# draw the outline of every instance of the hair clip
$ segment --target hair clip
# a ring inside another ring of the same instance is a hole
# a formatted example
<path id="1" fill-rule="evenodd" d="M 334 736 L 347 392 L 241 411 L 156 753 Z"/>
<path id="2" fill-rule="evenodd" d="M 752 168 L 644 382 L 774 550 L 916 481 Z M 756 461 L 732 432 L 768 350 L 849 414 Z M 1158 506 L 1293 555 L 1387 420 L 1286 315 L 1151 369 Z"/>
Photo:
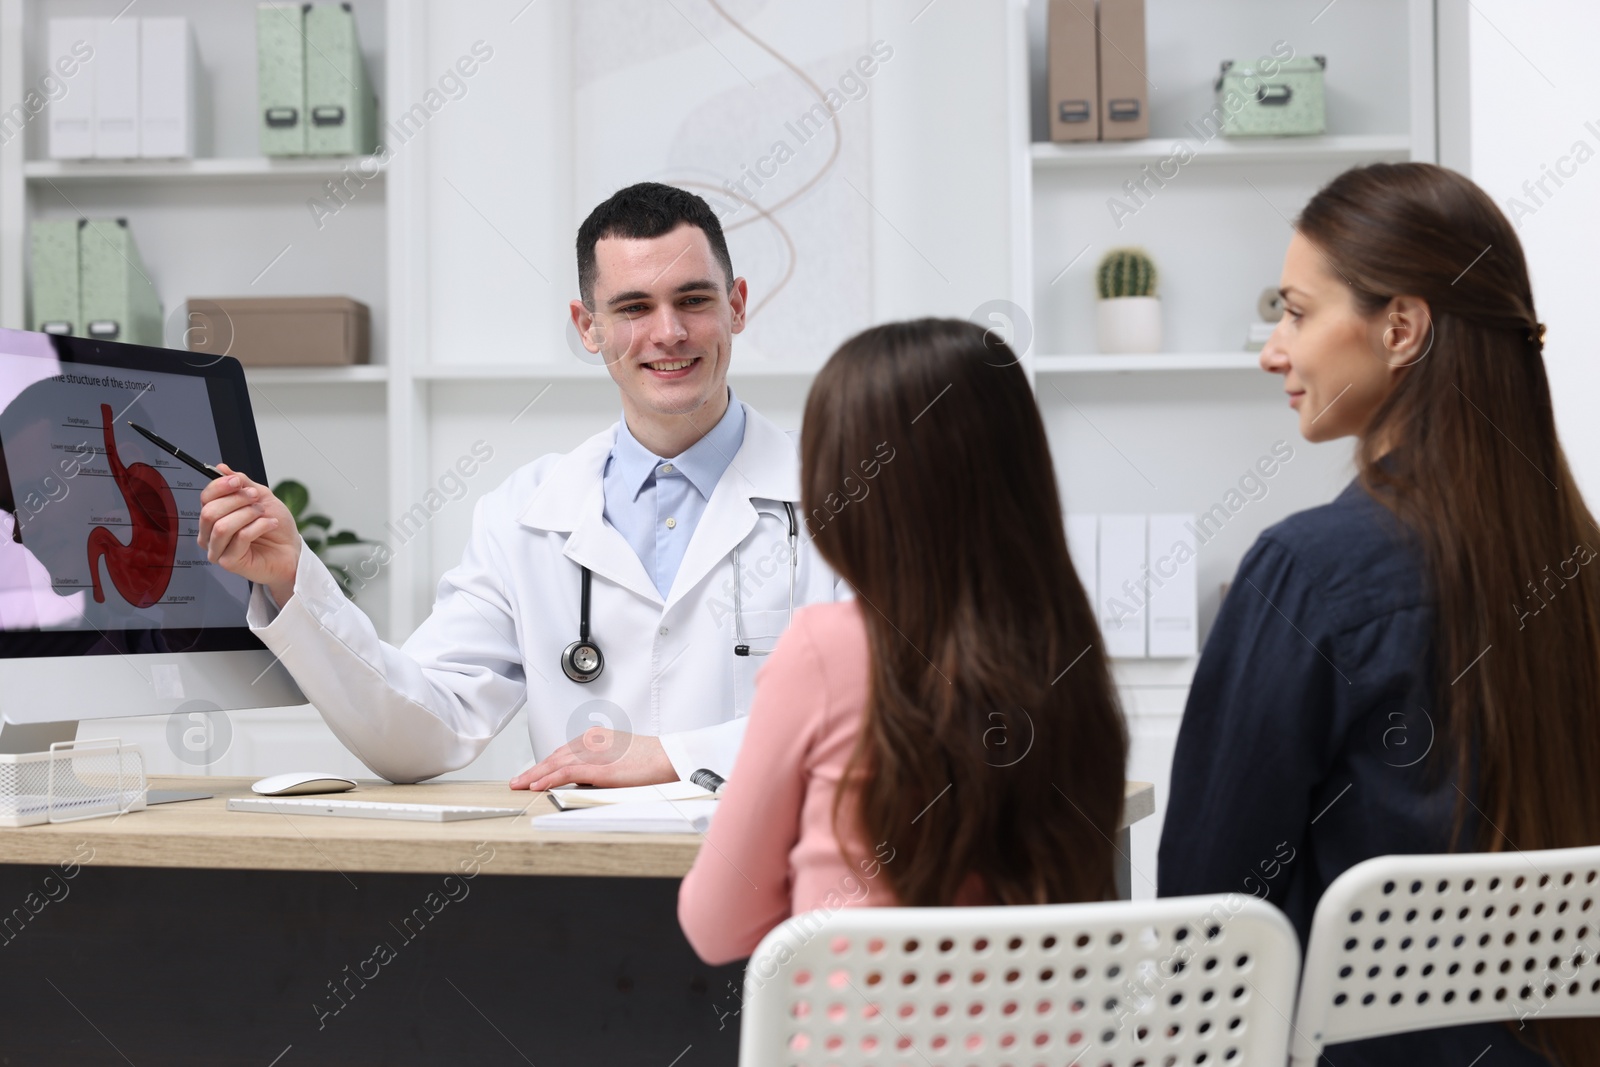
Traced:
<path id="1" fill-rule="evenodd" d="M 1525 336 L 1530 343 L 1535 344 L 1542 350 L 1545 340 L 1546 332 L 1546 328 L 1545 324 L 1536 322 L 1533 326 L 1528 328 L 1525 332 Z"/>

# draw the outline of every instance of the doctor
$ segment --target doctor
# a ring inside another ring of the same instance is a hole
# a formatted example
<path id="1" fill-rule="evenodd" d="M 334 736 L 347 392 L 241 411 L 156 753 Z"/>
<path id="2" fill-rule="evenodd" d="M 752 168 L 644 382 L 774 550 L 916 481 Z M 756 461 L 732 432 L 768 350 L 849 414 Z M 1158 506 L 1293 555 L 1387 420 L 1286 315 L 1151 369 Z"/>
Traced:
<path id="1" fill-rule="evenodd" d="M 734 336 L 745 324 L 747 281 L 735 276 L 719 222 L 702 198 L 668 186 L 645 182 L 622 190 L 594 209 L 577 234 L 580 299 L 571 303 L 571 317 L 588 351 L 601 353 L 620 391 L 623 419 L 564 455 L 546 455 L 523 467 L 478 501 L 463 560 L 441 578 L 432 613 L 399 649 L 385 643 L 299 536 L 291 515 L 267 488 L 230 469 L 204 489 L 198 537 L 210 560 L 256 583 L 249 611 L 251 630 L 279 656 L 339 739 L 375 772 L 396 783 L 425 779 L 469 764 L 524 706 L 537 764 L 511 780 L 511 788 L 545 789 L 571 782 L 621 786 L 685 779 L 702 766 L 729 775 L 741 739 L 757 670 L 799 605 L 837 599 L 844 589 L 809 544 L 800 510 L 797 442 L 731 394 L 725 380 Z"/>

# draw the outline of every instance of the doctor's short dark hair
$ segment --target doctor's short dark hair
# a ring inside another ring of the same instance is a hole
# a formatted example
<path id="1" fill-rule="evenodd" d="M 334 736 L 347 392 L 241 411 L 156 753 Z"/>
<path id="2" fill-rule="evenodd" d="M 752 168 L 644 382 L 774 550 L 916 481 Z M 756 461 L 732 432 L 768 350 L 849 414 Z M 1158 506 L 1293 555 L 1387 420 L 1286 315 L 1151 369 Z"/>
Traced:
<path id="1" fill-rule="evenodd" d="M 594 288 L 597 274 L 596 243 L 604 237 L 647 239 L 665 235 L 685 223 L 698 227 L 705 233 L 713 253 L 725 272 L 727 288 L 731 289 L 735 275 L 719 219 L 705 200 L 697 195 L 675 187 L 655 182 L 643 182 L 621 189 L 594 209 L 579 228 L 576 244 L 580 295 L 586 308 L 594 309 Z"/>

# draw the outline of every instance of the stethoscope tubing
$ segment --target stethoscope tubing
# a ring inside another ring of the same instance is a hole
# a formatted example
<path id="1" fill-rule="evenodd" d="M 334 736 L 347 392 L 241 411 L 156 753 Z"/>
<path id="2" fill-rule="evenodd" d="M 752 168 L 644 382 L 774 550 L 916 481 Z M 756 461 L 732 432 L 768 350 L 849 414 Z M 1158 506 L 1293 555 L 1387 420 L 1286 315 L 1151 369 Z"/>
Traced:
<path id="1" fill-rule="evenodd" d="M 575 683 L 586 684 L 598 678 L 604 671 L 604 658 L 596 642 L 591 639 L 591 601 L 592 571 L 586 566 L 581 569 L 579 639 L 563 651 L 560 662 L 564 674 Z M 735 571 L 734 590 L 735 656 L 767 655 L 770 650 L 751 650 L 743 632 L 742 587 L 738 550 L 736 546 L 731 554 Z M 793 502 L 783 501 L 788 527 L 787 541 L 790 550 L 789 571 L 789 621 L 793 619 L 798 558 L 798 525 Z M 593 669 L 586 669 L 582 664 L 592 657 Z"/>

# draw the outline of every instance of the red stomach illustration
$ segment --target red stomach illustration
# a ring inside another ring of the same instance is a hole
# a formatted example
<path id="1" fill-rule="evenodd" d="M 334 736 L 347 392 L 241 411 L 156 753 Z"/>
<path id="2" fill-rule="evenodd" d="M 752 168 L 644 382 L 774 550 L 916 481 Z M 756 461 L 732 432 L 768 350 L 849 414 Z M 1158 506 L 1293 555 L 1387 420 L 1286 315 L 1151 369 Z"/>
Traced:
<path id="1" fill-rule="evenodd" d="M 112 407 L 102 404 L 101 411 L 106 452 L 115 482 L 127 505 L 131 524 L 130 541 L 125 545 L 105 526 L 93 528 L 88 537 L 88 557 L 92 576 L 94 601 L 104 603 L 99 564 L 103 556 L 111 582 L 124 599 L 138 608 L 148 608 L 163 598 L 171 578 L 179 535 L 179 520 L 175 497 L 158 469 L 142 462 L 125 467 L 119 459 L 113 429 Z"/>

